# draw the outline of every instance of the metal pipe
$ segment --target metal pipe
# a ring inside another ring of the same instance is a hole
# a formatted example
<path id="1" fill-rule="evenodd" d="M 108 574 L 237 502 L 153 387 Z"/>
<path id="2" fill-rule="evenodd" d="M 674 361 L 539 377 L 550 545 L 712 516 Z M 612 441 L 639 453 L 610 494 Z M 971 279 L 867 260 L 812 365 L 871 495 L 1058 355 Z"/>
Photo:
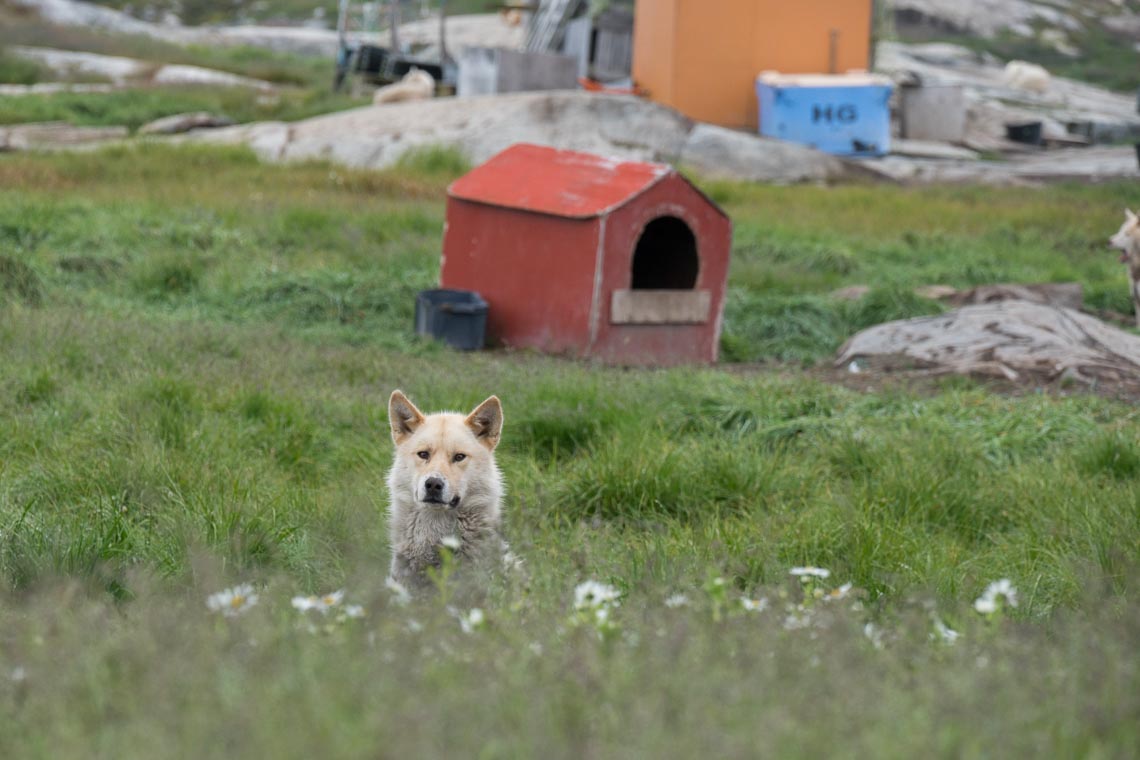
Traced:
<path id="1" fill-rule="evenodd" d="M 441 66 L 447 62 L 449 58 L 446 42 L 446 0 L 440 0 L 440 26 L 439 30 L 440 50 L 440 62 Z"/>
<path id="2" fill-rule="evenodd" d="M 390 0 L 389 7 L 390 39 L 390 48 L 393 55 L 400 53 L 398 29 L 400 18 L 399 0 Z"/>

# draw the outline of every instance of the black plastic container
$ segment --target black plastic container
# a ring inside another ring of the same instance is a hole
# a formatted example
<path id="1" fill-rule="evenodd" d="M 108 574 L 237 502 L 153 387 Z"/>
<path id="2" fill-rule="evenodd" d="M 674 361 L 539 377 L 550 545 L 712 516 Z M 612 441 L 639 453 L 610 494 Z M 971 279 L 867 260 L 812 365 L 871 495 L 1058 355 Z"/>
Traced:
<path id="1" fill-rule="evenodd" d="M 388 50 L 382 47 L 368 44 L 361 44 L 356 52 L 355 63 L 355 70 L 361 73 L 377 75 L 383 72 L 389 58 Z"/>
<path id="2" fill-rule="evenodd" d="M 481 349 L 484 345 L 488 304 L 479 294 L 473 291 L 446 289 L 423 290 L 417 295 L 415 307 L 415 333 L 440 339 L 454 348 L 465 350 Z"/>
<path id="3" fill-rule="evenodd" d="M 1005 126 L 1008 139 L 1015 142 L 1033 145 L 1040 145 L 1042 141 L 1043 123 L 1039 121 L 1030 121 L 1026 122 L 1007 123 Z"/>

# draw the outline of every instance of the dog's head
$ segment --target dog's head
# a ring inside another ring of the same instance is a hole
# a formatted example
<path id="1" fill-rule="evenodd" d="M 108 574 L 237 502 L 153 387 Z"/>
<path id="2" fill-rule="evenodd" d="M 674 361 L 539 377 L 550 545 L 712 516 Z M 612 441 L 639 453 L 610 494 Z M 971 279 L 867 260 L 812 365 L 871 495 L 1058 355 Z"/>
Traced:
<path id="1" fill-rule="evenodd" d="M 393 440 L 396 446 L 397 467 L 402 468 L 405 474 L 402 485 L 409 490 L 416 504 L 428 508 L 453 509 L 487 488 L 487 482 L 494 470 L 493 453 L 499 442 L 503 421 L 501 404 L 496 396 L 489 397 L 466 416 L 452 413 L 438 413 L 425 416 L 400 390 L 392 392 L 389 403 L 389 418 Z"/>
<path id="2" fill-rule="evenodd" d="M 1125 209 L 1125 221 L 1117 233 L 1110 238 L 1109 243 L 1112 248 L 1122 251 L 1120 261 L 1128 262 L 1131 256 L 1137 260 L 1133 263 L 1140 264 L 1140 218 L 1129 209 Z"/>

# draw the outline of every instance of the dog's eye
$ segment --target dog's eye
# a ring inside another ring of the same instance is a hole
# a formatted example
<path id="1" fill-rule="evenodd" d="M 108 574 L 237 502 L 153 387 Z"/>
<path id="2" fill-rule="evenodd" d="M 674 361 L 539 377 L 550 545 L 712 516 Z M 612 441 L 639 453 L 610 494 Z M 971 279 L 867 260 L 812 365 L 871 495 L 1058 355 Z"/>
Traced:
<path id="1" fill-rule="evenodd" d="M 456 453 L 453 457 L 452 462 L 456 463 L 460 462 L 467 458 L 467 455 L 463 453 Z"/>
<path id="2" fill-rule="evenodd" d="M 430 458 L 430 452 L 426 450 L 421 451 L 417 452 L 417 456 L 422 459 L 426 461 Z"/>

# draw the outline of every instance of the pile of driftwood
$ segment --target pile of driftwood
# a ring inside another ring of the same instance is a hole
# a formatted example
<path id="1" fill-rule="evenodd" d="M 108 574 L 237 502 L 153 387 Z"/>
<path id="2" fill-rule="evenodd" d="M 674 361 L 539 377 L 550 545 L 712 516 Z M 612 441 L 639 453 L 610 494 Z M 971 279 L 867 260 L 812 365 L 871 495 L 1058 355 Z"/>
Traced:
<path id="1" fill-rule="evenodd" d="M 971 291 L 946 299 L 966 304 L 942 315 L 885 323 L 857 333 L 839 349 L 836 365 L 842 367 L 861 362 L 881 366 L 905 367 L 931 374 L 961 374 L 999 377 L 1012 381 L 1037 381 L 1070 380 L 1084 383 L 1140 386 L 1140 337 L 1109 325 L 1073 307 L 1073 294 L 1063 288 L 1051 298 L 1040 290 L 1023 286 L 988 286 L 984 292 Z"/>

